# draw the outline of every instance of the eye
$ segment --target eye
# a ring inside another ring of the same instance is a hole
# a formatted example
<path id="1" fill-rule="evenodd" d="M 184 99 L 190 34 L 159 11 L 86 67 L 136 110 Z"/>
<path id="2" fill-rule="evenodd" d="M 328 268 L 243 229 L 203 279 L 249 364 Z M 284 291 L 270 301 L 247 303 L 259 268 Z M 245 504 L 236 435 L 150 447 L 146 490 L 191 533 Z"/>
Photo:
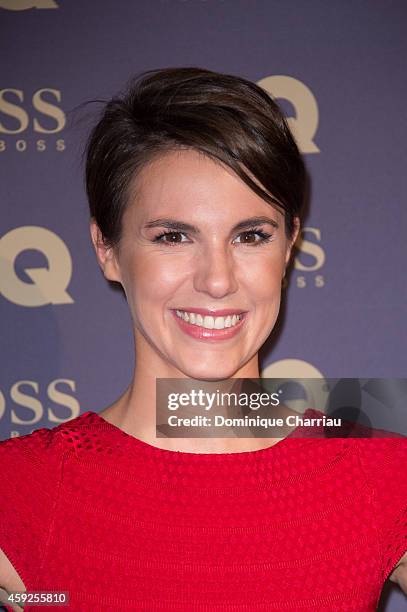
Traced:
<path id="1" fill-rule="evenodd" d="M 268 242 L 273 239 L 273 235 L 259 229 L 255 229 L 242 232 L 237 238 L 243 237 L 244 239 L 239 243 L 251 246 L 260 246 Z M 183 232 L 173 230 L 175 231 L 164 231 L 153 239 L 153 242 L 158 243 L 163 243 L 171 246 L 190 242 L 187 240 L 182 240 L 182 236 L 187 237 Z M 260 239 L 255 239 L 256 234 Z"/>
<path id="2" fill-rule="evenodd" d="M 169 244 L 179 244 L 182 242 L 187 242 L 189 241 L 184 241 L 177 239 L 181 236 L 185 236 L 186 235 L 181 232 L 177 231 L 168 231 L 162 233 L 154 238 L 152 242 L 159 242 Z M 165 240 L 166 237 L 170 237 L 172 239 Z"/>
<path id="3" fill-rule="evenodd" d="M 273 235 L 268 233 L 261 230 L 257 230 L 253 229 L 253 230 L 242 232 L 239 237 L 243 236 L 245 239 L 240 243 L 252 246 L 259 246 L 270 241 L 273 237 Z M 260 240 L 253 240 L 250 238 L 256 235 L 260 236 Z"/>

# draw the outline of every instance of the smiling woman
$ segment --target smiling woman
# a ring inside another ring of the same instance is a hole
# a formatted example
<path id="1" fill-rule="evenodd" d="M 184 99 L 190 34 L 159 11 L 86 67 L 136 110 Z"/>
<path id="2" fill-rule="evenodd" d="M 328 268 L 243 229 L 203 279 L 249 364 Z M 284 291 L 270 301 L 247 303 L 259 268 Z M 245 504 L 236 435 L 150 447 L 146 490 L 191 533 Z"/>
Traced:
<path id="1" fill-rule="evenodd" d="M 86 146 L 86 186 L 90 209 L 90 235 L 104 278 L 122 285 L 130 309 L 135 346 L 135 369 L 129 386 L 115 402 L 98 413 L 91 410 L 64 424 L 0 443 L 1 476 L 9 494 L 0 511 L 0 587 L 11 590 L 68 592 L 73 610 L 246 611 L 375 611 L 385 579 L 390 575 L 402 585 L 407 529 L 407 447 L 405 438 L 386 437 L 386 432 L 375 432 L 380 439 L 324 438 L 319 428 L 324 415 L 310 407 L 302 417 L 314 425 L 314 435 L 301 423 L 284 438 L 236 437 L 232 418 L 226 421 L 227 436 L 220 438 L 214 420 L 207 418 L 206 437 L 179 438 L 156 436 L 156 379 L 176 379 L 184 383 L 216 383 L 219 389 L 229 391 L 235 379 L 259 379 L 259 350 L 272 332 L 280 310 L 281 286 L 300 228 L 306 184 L 305 166 L 279 106 L 260 87 L 245 79 L 198 68 L 170 68 L 143 73 L 105 105 Z M 269 413 L 276 420 L 299 415 L 281 404 Z"/>
<path id="2" fill-rule="evenodd" d="M 154 403 L 145 404 L 146 390 L 155 388 L 155 378 L 176 378 L 180 375 L 200 379 L 227 379 L 232 376 L 246 378 L 259 376 L 257 353 L 273 327 L 279 311 L 282 278 L 289 259 L 292 242 L 286 236 L 283 213 L 273 208 L 255 193 L 229 168 L 194 150 L 166 152 L 144 166 L 137 176 L 137 186 L 130 191 L 129 199 L 131 203 L 123 213 L 120 248 L 106 247 L 96 221 L 92 221 L 92 236 L 100 264 L 107 279 L 121 283 L 126 293 L 134 324 L 139 381 L 144 389 L 133 387 L 130 401 L 142 404 L 138 410 L 142 437 L 153 432 Z"/>

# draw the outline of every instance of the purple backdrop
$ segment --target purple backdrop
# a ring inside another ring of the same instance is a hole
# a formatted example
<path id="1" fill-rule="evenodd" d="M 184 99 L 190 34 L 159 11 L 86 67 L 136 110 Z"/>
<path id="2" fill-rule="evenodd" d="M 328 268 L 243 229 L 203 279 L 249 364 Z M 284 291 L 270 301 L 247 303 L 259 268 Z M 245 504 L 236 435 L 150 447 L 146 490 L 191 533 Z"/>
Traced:
<path id="1" fill-rule="evenodd" d="M 1 53 L 0 116 L 0 160 L 1 164 L 0 301 L 2 328 L 0 407 L 0 439 L 55 425 L 88 410 L 98 411 L 114 401 L 128 385 L 133 370 L 133 345 L 130 316 L 123 295 L 109 287 L 99 270 L 90 242 L 80 154 L 93 116 L 74 109 L 88 98 L 110 98 L 134 72 L 157 67 L 192 65 L 240 75 L 260 83 L 280 101 L 299 142 L 312 178 L 311 204 L 283 303 L 280 324 L 262 353 L 263 376 L 405 377 L 407 369 L 405 310 L 407 287 L 405 280 L 407 215 L 405 202 L 407 196 L 405 143 L 407 136 L 405 59 L 407 55 L 406 0 L 305 1 L 301 0 L 141 0 L 133 1 L 0 0 Z M 386 612 L 404 610 L 406 600 L 396 586 L 383 599 Z"/>

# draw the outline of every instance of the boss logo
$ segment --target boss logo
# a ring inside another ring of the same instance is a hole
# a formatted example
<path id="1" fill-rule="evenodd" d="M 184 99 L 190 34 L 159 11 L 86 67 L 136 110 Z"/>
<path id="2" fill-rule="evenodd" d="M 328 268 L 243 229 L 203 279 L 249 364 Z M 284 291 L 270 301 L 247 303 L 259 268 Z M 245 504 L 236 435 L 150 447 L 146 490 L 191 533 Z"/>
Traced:
<path id="1" fill-rule="evenodd" d="M 301 231 L 300 235 L 295 244 L 296 254 L 294 261 L 294 270 L 300 272 L 293 280 L 297 288 L 304 288 L 310 285 L 319 288 L 325 286 L 325 279 L 322 273 L 315 273 L 323 267 L 325 260 L 325 252 L 321 244 L 321 232 L 319 228 L 309 227 L 304 227 Z M 283 287 L 287 287 L 288 281 L 284 277 Z"/>
<path id="2" fill-rule="evenodd" d="M 80 415 L 80 406 L 78 400 L 71 394 L 76 392 L 76 385 L 75 381 L 71 379 L 59 378 L 50 381 L 43 390 L 38 382 L 34 380 L 19 380 L 12 384 L 6 395 L 13 402 L 13 407 L 10 411 L 10 425 L 32 426 L 34 430 L 37 424 L 45 418 L 52 424 L 58 424 Z M 0 421 L 5 418 L 6 400 L 5 394 L 0 389 Z M 65 415 L 68 409 L 69 414 L 64 418 L 60 418 L 55 412 L 53 408 L 49 407 L 50 401 L 57 406 L 63 406 Z M 12 435 L 19 435 L 18 432 L 12 432 Z"/>
<path id="3" fill-rule="evenodd" d="M 303 227 L 300 238 L 296 243 L 296 248 L 298 249 L 299 253 L 295 260 L 295 269 L 302 271 L 315 271 L 320 269 L 324 265 L 325 259 L 325 252 L 319 243 L 321 242 L 321 232 L 319 228 L 307 227 Z M 312 261 L 304 263 L 301 257 L 301 253 L 305 255 Z M 314 237 L 317 242 L 314 242 L 305 238 L 306 234 L 309 234 Z"/>
<path id="4" fill-rule="evenodd" d="M 19 152 L 27 150 L 27 141 L 24 134 L 29 130 L 46 137 L 60 133 L 66 125 L 66 116 L 60 105 L 62 97 L 60 90 L 51 88 L 43 88 L 36 91 L 31 96 L 27 96 L 22 90 L 11 88 L 0 89 L 0 136 L 15 136 L 24 135 L 24 138 L 16 140 L 15 147 Z M 38 151 L 46 150 L 46 143 L 44 139 L 36 140 L 36 147 Z M 55 150 L 60 151 L 65 149 L 64 139 L 58 139 L 55 143 Z M 6 150 L 7 144 L 5 140 L 0 140 L 0 151 Z"/>

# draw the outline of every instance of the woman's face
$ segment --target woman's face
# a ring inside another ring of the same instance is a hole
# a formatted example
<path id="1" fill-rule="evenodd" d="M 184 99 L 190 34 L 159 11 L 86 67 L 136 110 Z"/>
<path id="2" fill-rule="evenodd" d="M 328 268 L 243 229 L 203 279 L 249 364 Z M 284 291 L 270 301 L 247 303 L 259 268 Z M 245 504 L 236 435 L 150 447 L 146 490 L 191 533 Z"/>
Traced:
<path id="1" fill-rule="evenodd" d="M 283 215 L 255 194 L 232 170 L 193 150 L 179 150 L 163 154 L 142 169 L 133 185 L 131 201 L 123 216 L 122 238 L 118 251 L 108 250 L 98 255 L 106 277 L 121 282 L 125 291 L 135 327 L 136 363 L 150 364 L 156 377 L 187 377 L 205 380 L 218 380 L 234 377 L 258 377 L 257 353 L 274 326 L 280 308 L 281 284 L 290 254 L 291 245 L 285 235 Z M 215 316 L 225 309 L 244 314 L 239 322 L 226 312 L 221 318 Z"/>

